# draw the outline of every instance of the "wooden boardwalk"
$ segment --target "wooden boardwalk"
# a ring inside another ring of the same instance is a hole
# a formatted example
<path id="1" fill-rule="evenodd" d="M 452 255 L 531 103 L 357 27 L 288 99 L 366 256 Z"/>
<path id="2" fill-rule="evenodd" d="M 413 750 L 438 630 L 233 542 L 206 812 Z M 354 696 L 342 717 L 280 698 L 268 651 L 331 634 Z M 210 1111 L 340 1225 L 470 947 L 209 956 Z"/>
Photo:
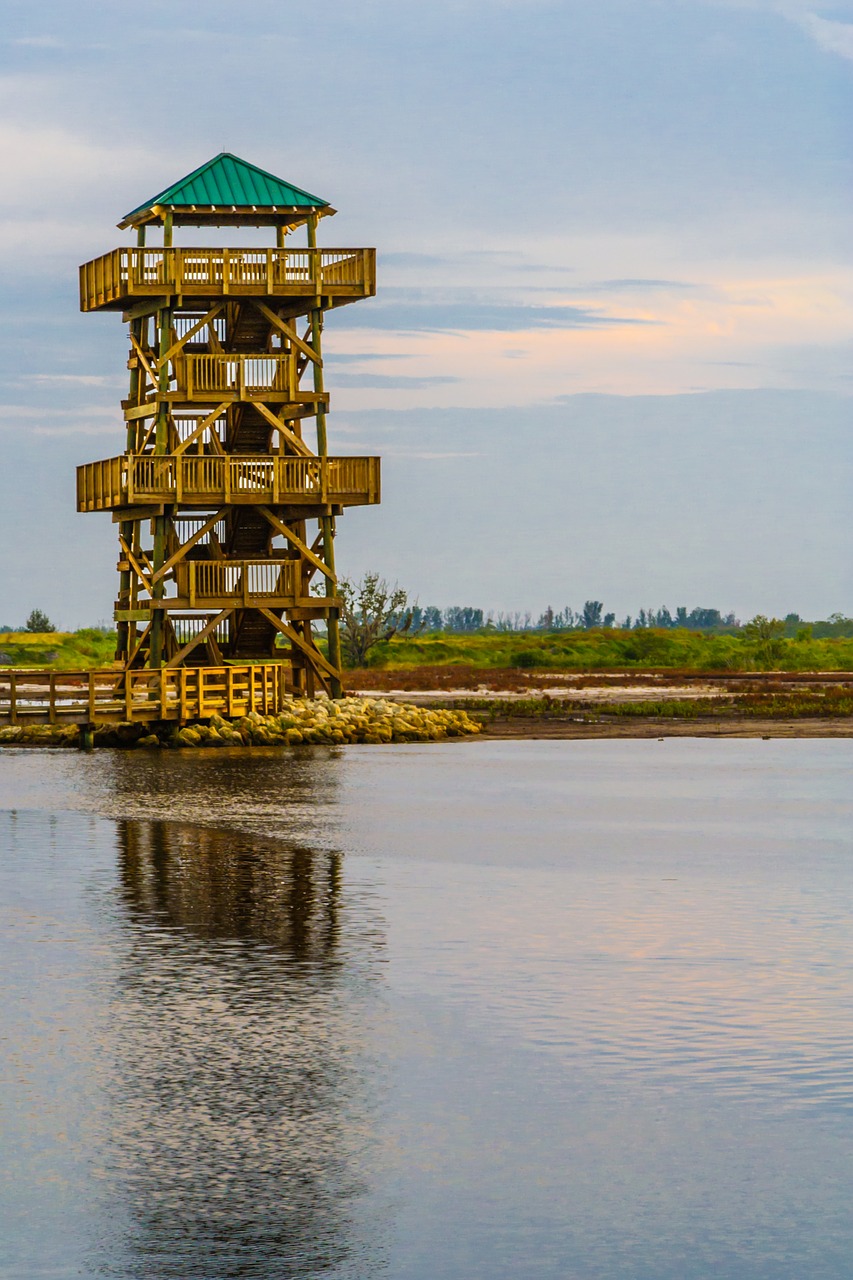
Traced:
<path id="1" fill-rule="evenodd" d="M 216 714 L 233 719 L 255 711 L 262 715 L 278 713 L 290 691 L 285 679 L 290 667 L 282 662 L 236 666 L 161 669 L 72 671 L 0 670 L 0 725 L 53 724 L 93 725 L 127 722 L 185 722 L 205 720 Z"/>

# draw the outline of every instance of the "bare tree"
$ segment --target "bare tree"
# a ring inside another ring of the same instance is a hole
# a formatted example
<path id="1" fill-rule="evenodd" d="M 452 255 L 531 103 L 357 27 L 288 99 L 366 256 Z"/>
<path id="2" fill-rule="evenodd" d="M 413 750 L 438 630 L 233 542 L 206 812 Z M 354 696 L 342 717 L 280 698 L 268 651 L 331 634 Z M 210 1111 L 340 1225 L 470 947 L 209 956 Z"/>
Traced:
<path id="1" fill-rule="evenodd" d="M 349 666 L 363 666 L 370 650 L 380 642 L 389 640 L 395 635 L 412 634 L 413 612 L 409 606 L 407 592 L 396 585 L 392 587 L 375 572 L 367 572 L 359 584 L 343 577 L 338 583 L 338 592 L 341 599 L 340 630 L 343 654 Z"/>

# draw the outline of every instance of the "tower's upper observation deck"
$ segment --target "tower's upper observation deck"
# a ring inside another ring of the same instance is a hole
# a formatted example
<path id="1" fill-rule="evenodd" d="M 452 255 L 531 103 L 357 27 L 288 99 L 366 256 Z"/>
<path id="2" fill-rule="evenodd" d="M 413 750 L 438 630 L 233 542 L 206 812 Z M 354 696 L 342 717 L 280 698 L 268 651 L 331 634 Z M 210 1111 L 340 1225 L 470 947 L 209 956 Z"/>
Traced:
<path id="1" fill-rule="evenodd" d="M 218 300 L 246 298 L 279 299 L 288 303 L 294 315 L 303 314 L 317 305 L 316 298 L 323 297 L 324 305 L 335 306 L 375 295 L 375 249 L 265 249 L 140 247 L 117 249 L 80 266 L 80 305 L 83 312 L 98 310 L 126 310 L 137 301 L 162 297 L 212 303 Z"/>
<path id="2" fill-rule="evenodd" d="M 263 298 L 284 300 L 294 315 L 306 313 L 323 297 L 323 307 L 336 306 L 375 294 L 375 249 L 285 248 L 286 233 L 299 226 L 336 213 L 328 202 L 228 153 L 222 153 L 126 215 L 118 225 L 122 229 L 136 227 L 140 241 L 137 247 L 116 249 L 80 266 L 80 310 L 125 310 L 140 300 L 161 298 L 213 303 L 222 299 Z M 276 226 L 279 244 L 276 249 L 171 247 L 171 229 L 177 225 L 206 226 Z M 146 227 L 160 224 L 164 229 L 164 246 L 144 245 Z"/>

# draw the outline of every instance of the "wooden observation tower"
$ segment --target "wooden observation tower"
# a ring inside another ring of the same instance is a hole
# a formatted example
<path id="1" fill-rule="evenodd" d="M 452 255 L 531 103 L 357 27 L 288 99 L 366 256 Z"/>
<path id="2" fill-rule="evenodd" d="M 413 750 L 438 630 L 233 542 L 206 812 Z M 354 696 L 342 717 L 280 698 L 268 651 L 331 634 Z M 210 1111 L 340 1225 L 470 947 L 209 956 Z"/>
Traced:
<path id="1" fill-rule="evenodd" d="M 289 660 L 293 689 L 311 696 L 319 688 L 340 696 L 340 649 L 334 551 L 335 519 L 346 506 L 379 502 L 379 458 L 329 456 L 321 339 L 325 311 L 375 294 L 375 250 L 317 248 L 317 223 L 335 211 L 327 202 L 225 152 L 129 213 L 118 226 L 137 230 L 137 246 L 115 250 L 79 268 L 82 311 L 119 310 L 130 329 L 129 394 L 123 405 L 127 429 L 125 454 L 78 468 L 78 511 L 111 511 L 118 533 L 117 659 L 126 669 L 222 665 L 235 661 Z M 275 227 L 275 247 L 175 247 L 172 234 L 176 227 Z M 317 648 L 311 624 L 325 621 L 328 657 Z M 292 248 L 288 236 L 305 226 L 308 243 Z M 145 241 L 149 227 L 159 232 L 156 245 Z"/>

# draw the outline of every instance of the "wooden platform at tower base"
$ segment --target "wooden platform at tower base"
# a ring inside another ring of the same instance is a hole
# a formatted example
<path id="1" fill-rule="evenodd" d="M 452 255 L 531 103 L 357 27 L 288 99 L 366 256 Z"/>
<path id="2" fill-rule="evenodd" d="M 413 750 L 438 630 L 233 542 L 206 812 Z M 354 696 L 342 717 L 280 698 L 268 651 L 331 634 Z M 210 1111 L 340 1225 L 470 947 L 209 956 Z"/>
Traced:
<path id="1" fill-rule="evenodd" d="M 215 713 L 232 719 L 255 711 L 262 715 L 277 714 L 292 691 L 289 663 L 266 663 L 250 665 L 149 670 L 38 671 L 10 670 L 0 672 L 0 725 L 49 724 L 74 724 L 93 725 L 110 723 L 172 721 L 178 723 L 209 719 Z"/>

